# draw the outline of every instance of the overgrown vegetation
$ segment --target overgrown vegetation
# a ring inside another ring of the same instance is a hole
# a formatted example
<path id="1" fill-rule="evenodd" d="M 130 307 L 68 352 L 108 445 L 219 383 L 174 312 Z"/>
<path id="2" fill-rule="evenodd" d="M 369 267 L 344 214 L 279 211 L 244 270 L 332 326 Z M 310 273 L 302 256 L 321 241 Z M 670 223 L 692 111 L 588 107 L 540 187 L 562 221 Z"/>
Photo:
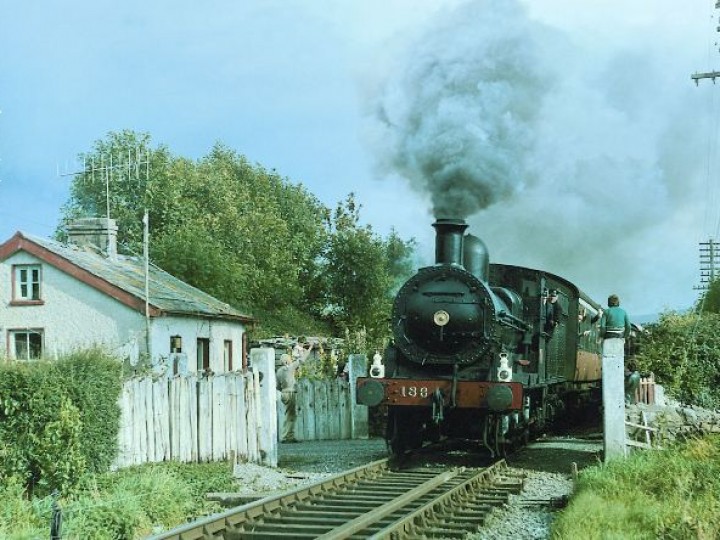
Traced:
<path id="1" fill-rule="evenodd" d="M 108 470 L 117 453 L 117 435 L 121 413 L 117 404 L 121 389 L 121 364 L 98 349 L 73 354 L 55 361 L 41 361 L 30 363 L 13 363 L 0 365 L 0 483 L 19 486 L 32 494 L 43 496 L 57 489 L 63 492 L 72 491 L 83 474 Z"/>
<path id="2" fill-rule="evenodd" d="M 647 332 L 643 335 L 637 361 L 641 370 L 654 372 L 657 381 L 665 387 L 667 393 L 683 403 L 697 405 L 708 408 L 720 408 L 720 327 L 720 314 L 709 312 L 696 312 L 684 314 L 671 312 L 662 314 L 658 322 L 647 327 Z"/>
<path id="3" fill-rule="evenodd" d="M 720 538 L 720 469 L 720 436 L 703 439 L 689 440 L 671 449 L 635 453 L 628 459 L 615 461 L 605 465 L 586 469 L 579 478 L 575 494 L 569 506 L 557 519 L 553 527 L 552 538 L 561 540 L 624 538 L 653 540 L 658 538 L 689 539 Z"/>
<path id="4" fill-rule="evenodd" d="M 92 151 L 81 156 L 88 165 L 88 172 L 74 177 L 70 199 L 63 208 L 63 223 L 57 233 L 62 240 L 66 223 L 74 218 L 106 215 L 105 179 L 91 172 L 91 164 L 103 163 L 111 155 L 121 161 L 137 154 L 151 163 L 148 170 L 117 167 L 110 172 L 110 213 L 119 225 L 118 240 L 122 252 L 142 253 L 142 218 L 145 210 L 149 211 L 151 258 L 156 264 L 181 279 L 244 311 L 256 315 L 260 321 L 253 338 L 289 333 L 297 335 L 320 334 L 341 336 L 345 330 L 365 328 L 371 341 L 381 341 L 387 333 L 386 325 L 392 293 L 411 270 L 412 241 L 401 240 L 395 232 L 384 238 L 360 223 L 360 208 L 351 193 L 331 211 L 301 185 L 259 165 L 252 165 L 245 157 L 218 143 L 205 158 L 195 161 L 173 155 L 163 146 L 152 149 L 149 135 L 125 131 L 96 142 Z"/>
<path id="5" fill-rule="evenodd" d="M 636 453 L 627 459 L 588 469 L 581 476 L 571 503 L 554 524 L 552 537 L 558 539 L 594 539 L 617 538 L 649 539 L 662 538 L 688 539 L 720 537 L 720 528 L 717 517 L 720 509 L 720 436 L 711 436 L 707 438 L 686 440 L 669 449 Z M 710 302 L 699 301 L 696 311 L 683 314 L 672 312 L 662 314 L 658 322 L 647 326 L 636 359 L 641 370 L 654 372 L 657 381 L 664 386 L 667 393 L 682 403 L 710 408 L 720 408 L 720 316 L 713 307 L 715 300 L 710 296 Z"/>
<path id="6" fill-rule="evenodd" d="M 72 494 L 59 499 L 63 517 L 63 538 L 69 540 L 128 540 L 146 537 L 154 531 L 165 530 L 191 519 L 222 510 L 219 504 L 205 500 L 205 494 L 210 491 L 232 491 L 238 487 L 232 477 L 229 464 L 223 463 L 191 464 L 167 463 L 146 465 L 125 469 L 118 472 L 84 476 Z M 48 538 L 52 513 L 52 497 L 48 496 L 29 500 L 22 486 L 14 480 L 0 485 L 0 537 L 9 540 Z"/>

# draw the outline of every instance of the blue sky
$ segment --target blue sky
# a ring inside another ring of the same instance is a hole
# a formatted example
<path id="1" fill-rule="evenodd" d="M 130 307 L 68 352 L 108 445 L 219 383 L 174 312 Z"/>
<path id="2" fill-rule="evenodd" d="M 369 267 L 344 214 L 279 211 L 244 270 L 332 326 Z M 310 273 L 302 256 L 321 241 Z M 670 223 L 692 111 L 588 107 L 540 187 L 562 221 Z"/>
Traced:
<path id="1" fill-rule="evenodd" d="M 695 88 L 689 74 L 719 67 L 714 0 L 673 1 L 593 0 L 579 4 L 558 0 L 521 1 L 515 10 L 509 0 L 365 0 L 361 1 L 291 0 L 108 2 L 38 0 L 3 4 L 0 22 L 0 240 L 19 230 L 48 237 L 55 230 L 70 181 L 56 173 L 75 168 L 75 157 L 111 131 L 131 129 L 150 133 L 155 144 L 165 144 L 176 154 L 199 159 L 219 140 L 258 163 L 305 185 L 330 207 L 352 190 L 363 205 L 362 217 L 383 235 L 394 226 L 402 236 L 418 238 L 423 256 L 431 254 L 433 210 L 446 185 L 424 175 L 423 159 L 436 150 L 427 141 L 444 141 L 444 160 L 470 163 L 467 174 L 487 174 L 486 161 L 503 184 L 495 197 L 468 208 L 468 221 L 488 245 L 494 261 L 545 268 L 574 280 L 601 302 L 611 292 L 618 292 L 632 314 L 690 306 L 699 275 L 697 243 L 718 234 L 717 149 L 717 89 L 708 81 Z M 492 58 L 498 56 L 532 81 L 506 80 L 493 103 Z M 451 84 L 477 80 L 481 80 L 457 100 Z M 414 129 L 419 116 L 424 129 Z"/>

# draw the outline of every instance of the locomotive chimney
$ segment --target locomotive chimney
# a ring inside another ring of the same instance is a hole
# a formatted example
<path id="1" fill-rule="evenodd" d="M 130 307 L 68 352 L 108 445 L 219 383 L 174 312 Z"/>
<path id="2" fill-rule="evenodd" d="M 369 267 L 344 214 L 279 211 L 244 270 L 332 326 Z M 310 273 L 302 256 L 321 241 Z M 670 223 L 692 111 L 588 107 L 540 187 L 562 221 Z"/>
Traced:
<path id="1" fill-rule="evenodd" d="M 463 249 L 463 265 L 466 270 L 482 281 L 488 282 L 489 277 L 489 252 L 484 242 L 479 238 L 471 234 L 467 234 L 464 238 Z"/>
<path id="2" fill-rule="evenodd" d="M 463 257 L 463 233 L 468 226 L 463 219 L 452 219 L 438 218 L 433 226 L 436 230 L 436 247 L 435 252 L 436 264 L 449 264 L 462 265 Z"/>

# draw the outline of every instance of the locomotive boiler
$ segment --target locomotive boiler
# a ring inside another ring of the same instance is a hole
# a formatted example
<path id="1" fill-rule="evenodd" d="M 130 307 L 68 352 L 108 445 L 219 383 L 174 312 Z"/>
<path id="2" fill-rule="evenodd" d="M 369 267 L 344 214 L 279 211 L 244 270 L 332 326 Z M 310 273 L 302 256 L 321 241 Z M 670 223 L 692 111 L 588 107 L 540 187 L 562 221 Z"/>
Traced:
<path id="1" fill-rule="evenodd" d="M 402 286 L 394 301 L 391 318 L 393 338 L 382 359 L 377 357 L 368 377 L 357 379 L 357 402 L 368 406 L 387 405 L 386 439 L 393 453 L 399 455 L 419 447 L 425 442 L 447 437 L 474 440 L 493 455 L 503 455 L 509 443 L 528 438 L 534 430 L 540 430 L 568 404 L 574 407 L 600 385 L 600 360 L 596 321 L 600 307 L 569 281 L 548 272 L 509 265 L 491 264 L 487 248 L 479 238 L 465 233 L 468 225 L 461 219 L 438 219 L 433 225 L 436 231 L 435 264 L 421 269 Z M 550 290 L 558 292 L 551 300 Z"/>

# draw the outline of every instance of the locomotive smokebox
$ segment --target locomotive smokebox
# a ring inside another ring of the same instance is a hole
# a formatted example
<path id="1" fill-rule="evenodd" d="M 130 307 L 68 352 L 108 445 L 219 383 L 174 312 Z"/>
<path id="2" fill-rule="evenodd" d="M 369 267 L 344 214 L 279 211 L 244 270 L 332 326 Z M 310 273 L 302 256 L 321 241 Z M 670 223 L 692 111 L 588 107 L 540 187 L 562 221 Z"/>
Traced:
<path id="1" fill-rule="evenodd" d="M 462 265 L 463 261 L 463 235 L 468 226 L 463 219 L 454 219 L 438 218 L 433 226 L 436 230 L 436 247 L 435 252 L 436 264 L 447 264 Z"/>
<path id="2" fill-rule="evenodd" d="M 482 281 L 487 282 L 489 277 L 489 253 L 486 245 L 481 239 L 471 234 L 465 235 L 463 249 L 463 265 L 466 270 Z"/>

